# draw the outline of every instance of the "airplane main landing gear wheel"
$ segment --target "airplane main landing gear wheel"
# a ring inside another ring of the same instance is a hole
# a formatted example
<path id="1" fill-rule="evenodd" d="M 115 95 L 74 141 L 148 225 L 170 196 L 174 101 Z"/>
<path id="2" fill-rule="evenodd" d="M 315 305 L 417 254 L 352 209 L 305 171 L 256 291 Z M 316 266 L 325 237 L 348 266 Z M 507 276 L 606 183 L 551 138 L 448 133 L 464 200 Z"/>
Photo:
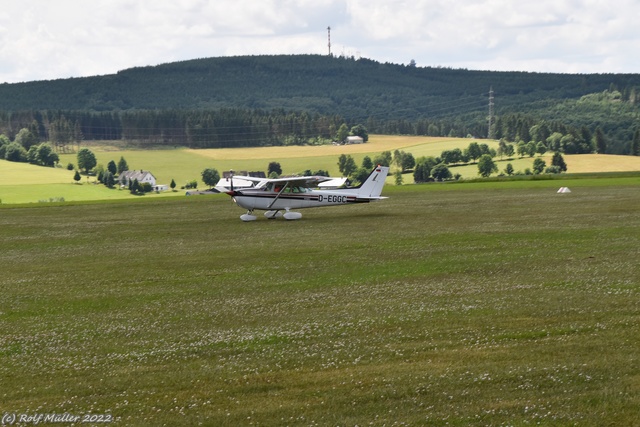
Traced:
<path id="1" fill-rule="evenodd" d="M 252 214 L 252 211 L 247 211 L 247 213 L 240 216 L 240 219 L 245 222 L 254 221 L 258 218 L 256 216 Z"/>
<path id="2" fill-rule="evenodd" d="M 294 212 L 288 211 L 282 216 L 287 220 L 297 220 L 301 218 L 302 216 L 302 214 L 298 212 Z"/>
<path id="3" fill-rule="evenodd" d="M 279 211 L 275 211 L 272 210 L 264 212 L 264 216 L 268 219 L 274 219 L 282 217 L 284 215 Z"/>

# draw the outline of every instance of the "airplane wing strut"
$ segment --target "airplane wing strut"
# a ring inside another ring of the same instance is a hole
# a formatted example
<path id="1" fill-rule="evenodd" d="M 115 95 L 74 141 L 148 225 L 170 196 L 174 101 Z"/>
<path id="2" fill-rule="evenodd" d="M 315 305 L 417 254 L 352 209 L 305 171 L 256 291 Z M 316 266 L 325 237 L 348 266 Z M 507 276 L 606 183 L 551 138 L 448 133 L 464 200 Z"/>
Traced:
<path id="1" fill-rule="evenodd" d="M 288 186 L 290 182 L 286 182 L 282 189 L 281 189 L 270 204 L 268 205 L 267 210 L 271 209 L 271 208 L 275 203 Z"/>

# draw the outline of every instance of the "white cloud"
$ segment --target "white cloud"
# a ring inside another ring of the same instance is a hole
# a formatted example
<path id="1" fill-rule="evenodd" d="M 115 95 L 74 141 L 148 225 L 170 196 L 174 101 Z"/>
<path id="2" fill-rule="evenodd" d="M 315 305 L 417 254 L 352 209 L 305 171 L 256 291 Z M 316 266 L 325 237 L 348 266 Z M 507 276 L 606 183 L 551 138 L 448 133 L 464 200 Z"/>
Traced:
<path id="1" fill-rule="evenodd" d="M 632 51 L 639 42 L 634 20 L 640 15 L 640 2 L 633 0 L 618 0 L 615 5 L 603 0 L 539 0 L 535 2 L 516 2 L 509 0 L 412 0 L 263 0 L 259 2 L 251 0 L 97 0 L 89 2 L 81 0 L 25 0 L 4 5 L 0 15 L 0 81 L 10 82 L 112 73 L 125 68 L 202 57 L 250 54 L 327 53 L 326 27 L 331 26 L 333 54 L 360 55 L 383 62 L 406 63 L 415 58 L 419 66 L 444 66 L 480 69 L 567 72 L 637 72 L 639 67 Z"/>

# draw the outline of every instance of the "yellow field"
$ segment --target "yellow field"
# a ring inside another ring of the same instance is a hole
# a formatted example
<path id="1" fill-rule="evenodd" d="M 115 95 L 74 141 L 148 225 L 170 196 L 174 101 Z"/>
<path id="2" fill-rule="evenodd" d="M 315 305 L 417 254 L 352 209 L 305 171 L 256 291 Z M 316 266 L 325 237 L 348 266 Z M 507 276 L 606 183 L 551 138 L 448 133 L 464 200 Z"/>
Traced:
<path id="1" fill-rule="evenodd" d="M 611 172 L 640 171 L 640 156 L 605 155 L 597 154 L 583 154 L 581 155 L 564 156 L 568 167 L 568 171 L 572 173 L 583 173 L 603 171 Z"/>
<path id="2" fill-rule="evenodd" d="M 369 142 L 365 144 L 343 145 L 269 147 L 214 149 L 190 150 L 202 156 L 216 160 L 255 160 L 301 158 L 332 156 L 338 157 L 342 154 L 355 156 L 376 154 L 386 151 L 404 150 L 412 153 L 416 156 L 429 155 L 439 155 L 442 150 L 458 147 L 467 147 L 471 139 L 404 136 L 375 135 L 370 137 Z M 416 154 L 419 150 L 421 153 Z"/>

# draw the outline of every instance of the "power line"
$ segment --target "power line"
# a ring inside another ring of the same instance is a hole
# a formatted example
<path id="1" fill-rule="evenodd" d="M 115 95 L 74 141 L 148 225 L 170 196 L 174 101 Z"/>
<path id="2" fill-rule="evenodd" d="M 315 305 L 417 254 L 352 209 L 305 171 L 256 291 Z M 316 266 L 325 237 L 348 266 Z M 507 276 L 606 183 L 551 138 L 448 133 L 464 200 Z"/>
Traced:
<path id="1" fill-rule="evenodd" d="M 488 139 L 495 139 L 495 127 L 494 104 L 494 94 L 492 86 L 490 86 L 489 97 L 489 108 L 488 131 Z"/>

